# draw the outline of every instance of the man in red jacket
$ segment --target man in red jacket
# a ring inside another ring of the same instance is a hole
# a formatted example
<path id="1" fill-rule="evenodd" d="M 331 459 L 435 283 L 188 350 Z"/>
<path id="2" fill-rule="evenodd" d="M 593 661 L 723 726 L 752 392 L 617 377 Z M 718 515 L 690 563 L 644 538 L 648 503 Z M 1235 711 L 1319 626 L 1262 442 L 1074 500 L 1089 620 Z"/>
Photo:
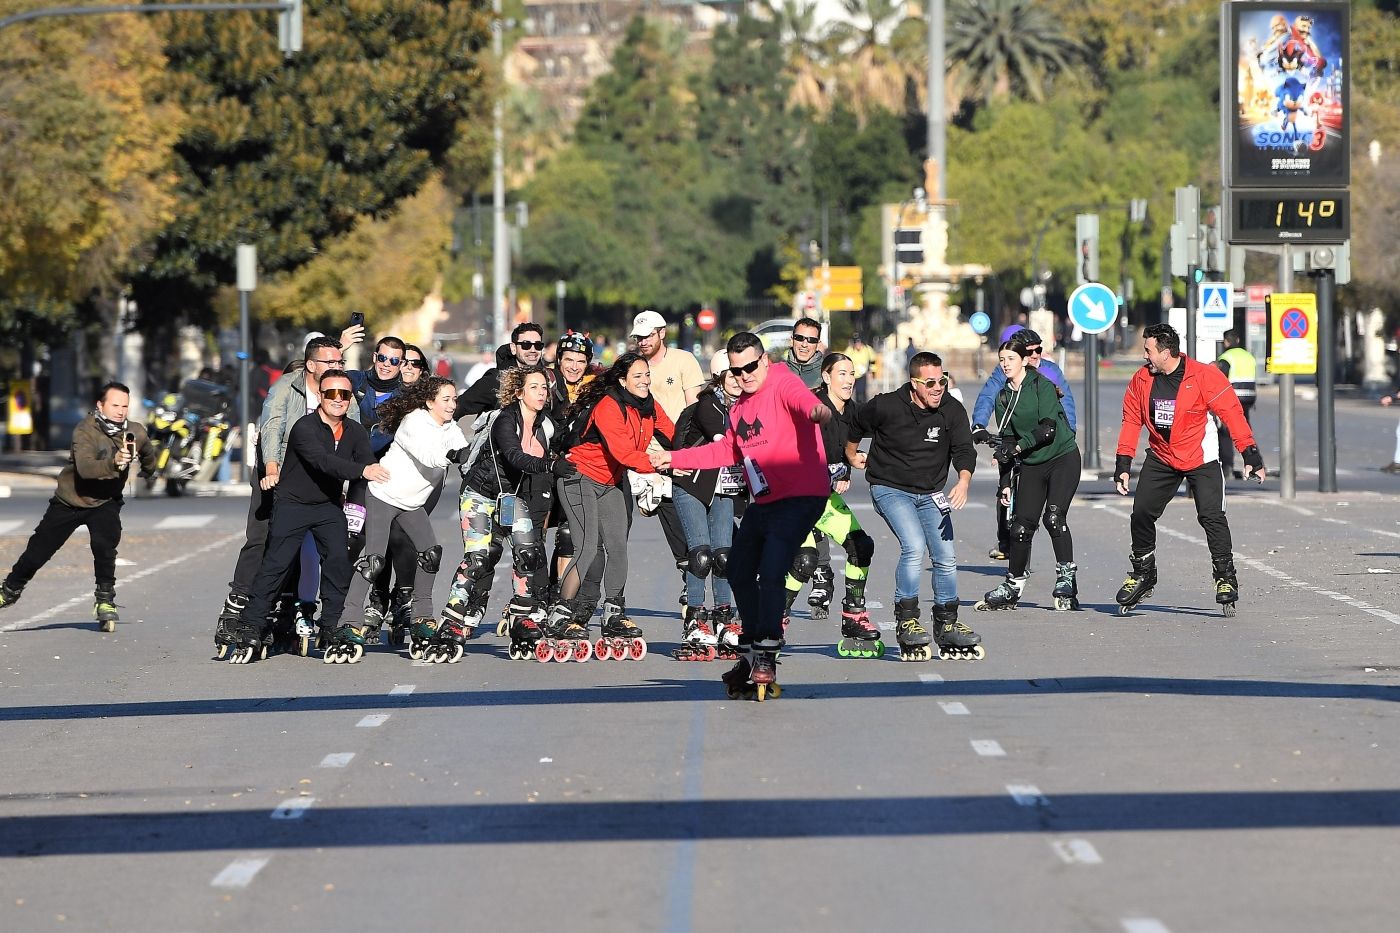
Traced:
<path id="1" fill-rule="evenodd" d="M 1155 556 L 1156 523 L 1185 478 L 1194 497 L 1199 522 L 1206 533 L 1216 588 L 1216 599 L 1227 616 L 1233 615 L 1238 594 L 1230 531 L 1224 507 L 1224 477 L 1219 457 L 1218 434 L 1210 415 L 1224 423 L 1245 464 L 1244 475 L 1261 483 L 1267 471 L 1238 398 L 1226 376 L 1216 368 L 1181 355 L 1179 335 L 1167 324 L 1157 324 L 1144 330 L 1145 366 L 1131 378 L 1123 402 L 1123 420 L 1117 448 L 1115 484 L 1120 496 L 1129 494 L 1130 469 L 1142 428 L 1147 428 L 1148 447 L 1135 496 L 1131 524 L 1131 570 L 1116 597 L 1123 615 L 1151 594 L 1157 580 Z"/>

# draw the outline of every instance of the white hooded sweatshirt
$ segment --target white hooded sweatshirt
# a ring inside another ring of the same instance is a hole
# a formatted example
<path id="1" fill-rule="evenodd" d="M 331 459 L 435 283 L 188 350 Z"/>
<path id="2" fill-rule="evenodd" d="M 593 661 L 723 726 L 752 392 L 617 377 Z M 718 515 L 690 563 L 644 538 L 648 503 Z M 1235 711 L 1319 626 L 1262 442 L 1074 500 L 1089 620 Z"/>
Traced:
<path id="1" fill-rule="evenodd" d="M 392 477 L 386 482 L 371 482 L 368 486 L 370 494 L 380 500 L 405 511 L 422 507 L 443 479 L 449 462 L 446 456 L 449 452 L 469 445 L 456 421 L 439 424 L 425 409 L 417 409 L 405 416 L 394 435 L 394 441 L 380 462 Z"/>

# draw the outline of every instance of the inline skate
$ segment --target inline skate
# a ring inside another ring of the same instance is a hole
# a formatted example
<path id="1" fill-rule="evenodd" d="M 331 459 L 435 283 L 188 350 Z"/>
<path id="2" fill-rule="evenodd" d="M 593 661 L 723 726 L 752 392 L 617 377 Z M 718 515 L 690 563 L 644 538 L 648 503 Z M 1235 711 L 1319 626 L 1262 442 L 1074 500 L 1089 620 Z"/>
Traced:
<path id="1" fill-rule="evenodd" d="M 297 654 L 302 657 L 308 657 L 317 645 L 317 639 L 318 627 L 315 615 L 318 607 L 316 601 L 299 601 L 296 605 L 297 615 L 293 622 L 293 636 L 295 640 L 295 649 Z"/>
<path id="2" fill-rule="evenodd" d="M 543 625 L 544 638 L 535 646 L 535 658 L 541 662 L 557 661 L 562 663 L 572 660 L 584 663 L 592 658 L 593 648 L 588 635 L 588 623 L 591 613 L 580 618 L 575 610 L 573 601 L 561 599 L 555 603 Z"/>
<path id="3" fill-rule="evenodd" d="M 422 659 L 430 663 L 440 663 L 455 664 L 463 659 L 467 635 L 465 626 L 456 620 L 445 616 L 440 622 L 431 617 L 424 617 L 413 620 L 411 630 L 416 641 L 422 641 L 422 634 L 432 628 L 432 634 L 427 636 L 426 643 L 421 652 Z"/>
<path id="4" fill-rule="evenodd" d="M 710 613 L 710 622 L 716 636 L 716 658 L 722 660 L 737 660 L 739 640 L 742 630 L 740 620 L 735 616 L 733 608 L 728 603 L 716 606 Z"/>
<path id="5" fill-rule="evenodd" d="M 391 647 L 400 647 L 406 642 L 407 636 L 415 621 L 412 614 L 413 586 L 398 586 L 393 589 L 389 605 L 388 620 L 390 624 L 388 642 Z"/>
<path id="6" fill-rule="evenodd" d="M 711 626 L 709 613 L 703 606 L 697 607 L 687 605 L 683 625 L 683 643 L 672 652 L 673 658 L 683 661 L 711 661 L 716 658 L 718 640 Z"/>
<path id="7" fill-rule="evenodd" d="M 342 624 L 329 634 L 323 656 L 323 662 L 329 664 L 345 663 L 350 664 L 358 663 L 365 655 L 365 640 L 363 628 L 347 624 Z"/>
<path id="8" fill-rule="evenodd" d="M 215 642 L 215 658 L 224 660 L 230 648 L 237 642 L 234 636 L 234 628 L 241 621 L 242 613 L 248 603 L 247 597 L 230 591 L 224 603 L 216 623 Z"/>
<path id="9" fill-rule="evenodd" d="M 1081 609 L 1077 596 L 1077 565 L 1072 562 L 1062 562 L 1056 564 L 1056 581 L 1053 591 L 1054 604 L 1057 611 L 1073 611 Z"/>
<path id="10" fill-rule="evenodd" d="M 1223 560 L 1213 560 L 1213 575 L 1215 582 L 1215 598 L 1221 609 L 1225 618 L 1233 618 L 1236 614 L 1236 605 L 1238 598 L 1238 586 L 1235 567 L 1232 558 L 1227 558 Z"/>
<path id="11" fill-rule="evenodd" d="M 229 627 L 231 642 L 228 653 L 229 663 L 239 665 L 252 663 L 257 658 L 265 658 L 263 651 L 263 626 L 240 617 L 238 621 Z"/>
<path id="12" fill-rule="evenodd" d="M 364 626 L 367 644 L 379 644 L 383 637 L 383 629 L 385 622 L 391 618 L 388 608 L 388 601 L 383 593 L 376 589 L 371 589 L 364 615 Z M 392 632 L 392 624 L 390 630 Z"/>
<path id="13" fill-rule="evenodd" d="M 1016 577 L 1008 575 L 1001 584 L 986 593 L 983 599 L 978 601 L 974 606 L 974 611 L 1002 611 L 1015 610 L 1021 597 L 1027 580 L 1026 576 Z"/>
<path id="14" fill-rule="evenodd" d="M 1151 595 L 1158 579 L 1155 560 L 1155 551 L 1142 555 L 1130 554 L 1131 569 L 1115 597 L 1119 605 L 1118 614 L 1125 617 L 1144 600 Z"/>
<path id="15" fill-rule="evenodd" d="M 607 600 L 604 605 L 604 616 L 600 637 L 594 645 L 594 655 L 603 660 L 641 660 L 647 654 L 647 644 L 642 630 L 633 624 L 626 614 L 625 605 L 621 600 L 615 601 Z"/>
<path id="16" fill-rule="evenodd" d="M 985 656 L 985 650 L 981 644 L 980 635 L 958 620 L 959 603 L 955 600 L 944 603 L 934 603 L 932 611 L 933 632 L 940 660 L 982 660 Z"/>
<path id="17" fill-rule="evenodd" d="M 94 616 L 99 625 L 100 631 L 107 633 L 113 633 L 119 618 L 115 602 L 115 589 L 97 589 L 95 593 Z"/>
<path id="18" fill-rule="evenodd" d="M 931 645 L 932 639 L 928 632 L 919 622 L 920 611 L 917 597 L 897 600 L 895 608 L 896 638 L 900 651 L 900 661 L 929 661 L 933 656 Z"/>
<path id="19" fill-rule="evenodd" d="M 885 648 L 881 638 L 880 630 L 871 622 L 864 600 L 864 580 L 856 581 L 848 580 L 842 607 L 841 639 L 838 644 L 838 657 L 879 658 L 883 656 Z"/>
<path id="20" fill-rule="evenodd" d="M 541 645 L 544 634 L 539 624 L 540 620 L 535 613 L 535 609 L 530 611 L 513 614 L 508 624 L 507 633 L 510 639 L 508 647 L 508 656 L 513 660 L 537 659 L 537 649 Z"/>
<path id="21" fill-rule="evenodd" d="M 829 608 L 834 594 L 834 573 L 832 567 L 828 564 L 820 564 L 813 569 L 811 580 L 811 589 L 808 600 L 810 618 L 815 621 L 824 621 L 828 619 L 830 614 Z"/>
<path id="22" fill-rule="evenodd" d="M 776 673 L 780 643 L 775 640 L 763 640 L 753 644 L 732 668 L 722 676 L 729 698 L 763 701 L 768 697 L 779 698 L 782 692 L 781 685 L 777 682 Z"/>
<path id="23" fill-rule="evenodd" d="M 17 602 L 20 598 L 22 594 L 22 589 L 12 588 L 7 581 L 0 584 L 0 609 L 8 608 Z"/>

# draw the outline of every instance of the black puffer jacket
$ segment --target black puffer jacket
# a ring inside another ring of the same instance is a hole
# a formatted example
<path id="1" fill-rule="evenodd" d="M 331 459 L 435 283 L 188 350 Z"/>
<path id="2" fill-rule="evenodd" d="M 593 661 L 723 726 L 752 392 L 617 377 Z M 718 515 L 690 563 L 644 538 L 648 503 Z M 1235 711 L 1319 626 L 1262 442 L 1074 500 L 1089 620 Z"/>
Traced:
<path id="1" fill-rule="evenodd" d="M 552 504 L 554 480 L 549 457 L 536 457 L 524 452 L 521 441 L 523 421 L 519 404 L 512 404 L 502 411 L 493 422 L 489 440 L 463 479 L 463 486 L 487 498 L 494 498 L 502 492 L 516 493 L 530 502 L 531 511 Z M 533 434 L 542 449 L 548 451 L 551 439 L 546 436 L 545 423 L 553 424 L 544 412 L 536 416 Z"/>

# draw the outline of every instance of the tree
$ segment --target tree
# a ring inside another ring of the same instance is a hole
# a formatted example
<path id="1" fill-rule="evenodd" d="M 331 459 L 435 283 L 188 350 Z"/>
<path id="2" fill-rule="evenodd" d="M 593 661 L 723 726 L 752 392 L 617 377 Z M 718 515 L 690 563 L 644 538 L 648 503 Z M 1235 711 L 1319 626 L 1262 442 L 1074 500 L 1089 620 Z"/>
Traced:
<path id="1" fill-rule="evenodd" d="M 1006 98 L 1014 94 L 1039 102 L 1045 101 L 1047 84 L 1058 73 L 1069 71 L 1083 56 L 1083 49 L 1061 31 L 1054 19 L 1041 7 L 1029 0 L 955 0 L 950 9 L 948 57 L 959 68 L 956 83 L 965 95 L 981 102 Z"/>
<path id="2" fill-rule="evenodd" d="M 904 20 L 903 5 L 899 0 L 839 0 L 847 20 L 834 22 L 828 33 L 830 42 L 840 50 L 842 61 L 837 70 L 837 82 L 841 94 L 859 115 L 875 107 L 897 112 L 903 107 L 906 97 L 906 82 L 911 76 L 917 80 L 920 76 L 910 72 L 918 58 L 909 56 L 912 47 L 905 40 L 892 45 L 883 38 L 892 33 L 907 37 L 908 31 L 900 29 Z M 896 49 L 906 53 L 902 56 L 896 55 Z"/>
<path id="3" fill-rule="evenodd" d="M 179 206 L 156 240 L 154 256 L 137 284 L 143 314 L 163 316 L 206 309 L 213 290 L 233 279 L 233 248 L 239 240 L 256 244 L 264 274 L 291 272 L 306 264 L 366 218 L 385 216 L 424 185 L 435 167 L 446 164 L 462 136 L 461 126 L 483 111 L 481 50 L 489 38 L 489 17 L 480 5 L 459 0 L 360 0 L 351 4 L 321 4 L 309 7 L 303 53 L 285 61 L 277 49 L 271 18 L 265 15 L 175 16 L 166 23 L 171 92 L 189 110 L 192 119 L 176 144 Z"/>
<path id="4" fill-rule="evenodd" d="M 57 337 L 78 323 L 77 312 L 95 292 L 113 296 L 146 235 L 171 216 L 173 176 L 169 148 L 182 124 L 181 110 L 159 94 L 164 65 L 159 39 L 148 21 L 131 16 L 106 19 L 41 20 L 0 31 L 0 147 L 5 164 L 0 176 L 0 329 L 22 331 L 27 338 Z"/>
<path id="5" fill-rule="evenodd" d="M 829 66 L 834 43 L 822 33 L 818 19 L 819 12 L 817 0 L 781 0 L 781 3 L 773 2 L 771 7 L 772 17 L 779 34 L 787 49 L 787 73 L 792 80 L 791 102 L 796 106 L 823 113 L 830 107 L 832 79 Z"/>

